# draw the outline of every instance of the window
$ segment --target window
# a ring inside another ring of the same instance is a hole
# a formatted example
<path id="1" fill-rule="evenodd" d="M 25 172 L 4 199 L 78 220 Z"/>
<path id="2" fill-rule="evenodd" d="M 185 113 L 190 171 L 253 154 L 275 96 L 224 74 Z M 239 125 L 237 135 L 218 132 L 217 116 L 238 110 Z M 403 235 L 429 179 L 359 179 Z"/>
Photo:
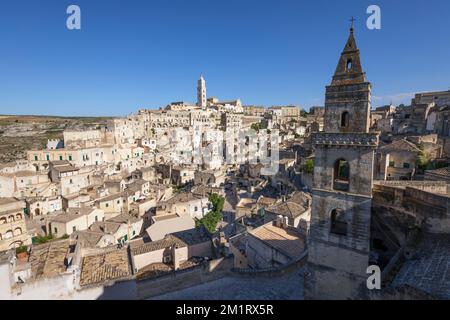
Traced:
<path id="1" fill-rule="evenodd" d="M 348 191 L 349 189 L 349 185 L 350 169 L 349 165 L 347 161 L 343 159 L 340 159 L 335 162 L 333 173 L 334 177 L 333 182 L 333 189 L 341 191 Z"/>
<path id="2" fill-rule="evenodd" d="M 75 227 L 74 225 L 72 229 L 74 233 L 76 230 L 76 226 Z"/>
<path id="3" fill-rule="evenodd" d="M 34 157 L 35 162 L 36 161 L 38 161 L 38 156 L 36 154 Z"/>
<path id="4" fill-rule="evenodd" d="M 54 231 L 54 233 L 57 234 L 58 232 L 58 230 L 55 226 Z"/>
<path id="5" fill-rule="evenodd" d="M 330 232 L 337 235 L 343 235 L 343 236 L 347 235 L 347 222 L 345 218 L 345 212 L 341 209 L 335 209 L 331 211 L 330 221 L 331 223 Z"/>
<path id="6" fill-rule="evenodd" d="M 59 157 L 59 160 L 63 161 L 61 160 L 63 160 L 63 156 L 61 154 Z"/>
<path id="7" fill-rule="evenodd" d="M 95 222 L 98 222 L 98 218 L 99 217 L 95 216 Z"/>
<path id="8" fill-rule="evenodd" d="M 22 229 L 19 227 L 15 229 L 14 232 L 14 236 L 17 236 L 22 234 Z"/>
<path id="9" fill-rule="evenodd" d="M 194 211 L 197 212 L 198 211 L 198 207 L 196 206 L 195 205 Z"/>
<path id="10" fill-rule="evenodd" d="M 4 236 L 4 239 L 8 239 L 13 238 L 13 232 L 12 230 L 8 230 Z"/>
<path id="11" fill-rule="evenodd" d="M 410 164 L 408 163 L 403 163 L 403 168 L 409 169 L 410 168 Z"/>
<path id="12" fill-rule="evenodd" d="M 70 180 L 70 184 L 73 184 L 73 180 L 71 178 Z"/>
<path id="13" fill-rule="evenodd" d="M 395 162 L 394 161 L 390 161 L 389 163 L 389 167 L 394 167 L 395 166 Z"/>
<path id="14" fill-rule="evenodd" d="M 345 111 L 344 111 L 341 116 L 341 127 L 348 127 L 349 123 L 349 112 Z"/>
<path id="15" fill-rule="evenodd" d="M 70 162 L 71 160 L 72 162 L 72 155 L 69 155 L 68 157 Z"/>
<path id="16" fill-rule="evenodd" d="M 347 62 L 347 71 L 353 70 L 352 69 L 353 65 L 352 64 L 352 59 L 348 59 Z"/>
<path id="17" fill-rule="evenodd" d="M 50 159 L 49 160 L 49 155 L 47 154 L 46 156 L 46 160 L 49 161 Z"/>
<path id="18" fill-rule="evenodd" d="M 105 207 L 109 207 L 109 204 L 107 203 L 106 202 Z"/>

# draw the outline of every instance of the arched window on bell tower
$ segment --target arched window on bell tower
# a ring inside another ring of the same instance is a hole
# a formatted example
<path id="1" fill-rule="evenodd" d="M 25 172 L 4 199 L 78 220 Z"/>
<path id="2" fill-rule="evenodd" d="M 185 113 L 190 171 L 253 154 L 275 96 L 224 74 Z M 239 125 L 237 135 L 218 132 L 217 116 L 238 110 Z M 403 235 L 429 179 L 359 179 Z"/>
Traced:
<path id="1" fill-rule="evenodd" d="M 346 160 L 342 159 L 337 159 L 334 165 L 333 172 L 333 189 L 336 190 L 341 191 L 345 191 L 345 192 L 349 191 L 350 177 L 350 168 L 349 164 Z"/>
<path id="2" fill-rule="evenodd" d="M 346 236 L 347 234 L 347 223 L 345 215 L 345 212 L 341 209 L 335 209 L 331 211 L 330 220 L 330 233 L 338 235 L 341 235 Z"/>
<path id="3" fill-rule="evenodd" d="M 349 113 L 348 111 L 344 111 L 341 115 L 341 127 L 343 128 L 347 128 L 349 125 Z"/>
<path id="4" fill-rule="evenodd" d="M 347 59 L 347 71 L 351 71 L 353 67 L 352 59 Z"/>

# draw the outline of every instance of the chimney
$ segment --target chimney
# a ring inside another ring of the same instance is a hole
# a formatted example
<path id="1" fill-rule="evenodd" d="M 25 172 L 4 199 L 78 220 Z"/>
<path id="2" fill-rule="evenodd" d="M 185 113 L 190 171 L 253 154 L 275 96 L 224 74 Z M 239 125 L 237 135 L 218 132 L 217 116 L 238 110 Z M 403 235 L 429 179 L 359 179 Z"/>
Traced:
<path id="1" fill-rule="evenodd" d="M 275 225 L 276 227 L 280 227 L 281 229 L 282 221 L 283 217 L 280 215 L 278 215 L 276 220 Z"/>
<path id="2" fill-rule="evenodd" d="M 177 251 L 178 247 L 175 243 L 172 247 L 172 256 L 173 266 L 175 271 L 179 269 L 180 265 L 180 263 Z"/>
<path id="3" fill-rule="evenodd" d="M 288 217 L 284 217 L 283 220 L 283 227 L 285 230 L 288 226 L 288 222 L 289 223 Z"/>

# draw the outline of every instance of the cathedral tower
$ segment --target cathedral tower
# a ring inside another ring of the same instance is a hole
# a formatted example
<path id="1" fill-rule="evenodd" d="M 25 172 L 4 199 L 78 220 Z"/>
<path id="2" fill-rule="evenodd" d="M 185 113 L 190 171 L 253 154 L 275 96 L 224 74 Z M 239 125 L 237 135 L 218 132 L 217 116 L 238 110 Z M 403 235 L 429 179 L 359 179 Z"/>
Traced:
<path id="1" fill-rule="evenodd" d="M 207 104 L 206 95 L 206 83 L 204 77 L 203 79 L 203 75 L 202 74 L 199 80 L 198 79 L 197 94 L 197 106 L 202 108 L 206 108 Z"/>
<path id="2" fill-rule="evenodd" d="M 357 47 L 352 26 L 349 37 L 340 58 L 330 85 L 326 87 L 324 131 L 314 135 L 315 157 L 314 180 L 312 195 L 312 212 L 308 251 L 309 251 L 307 271 L 305 275 L 305 298 L 310 299 L 351 299 L 361 297 L 366 290 L 366 271 L 369 262 L 371 209 L 374 157 L 374 151 L 378 144 L 378 136 L 374 133 L 369 133 L 371 101 L 371 84 L 367 81 L 361 65 L 359 49 Z"/>

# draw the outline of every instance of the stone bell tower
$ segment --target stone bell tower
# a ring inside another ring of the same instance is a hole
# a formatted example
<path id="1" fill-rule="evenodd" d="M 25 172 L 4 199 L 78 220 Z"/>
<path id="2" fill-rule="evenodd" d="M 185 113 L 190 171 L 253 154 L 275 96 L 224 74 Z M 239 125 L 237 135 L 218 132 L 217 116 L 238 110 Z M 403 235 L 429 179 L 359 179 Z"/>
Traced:
<path id="1" fill-rule="evenodd" d="M 198 79 L 197 94 L 197 106 L 203 108 L 203 109 L 207 107 L 206 90 L 206 83 L 202 73 L 199 80 Z"/>
<path id="2" fill-rule="evenodd" d="M 314 180 L 312 195 L 312 209 L 307 270 L 305 277 L 305 299 L 355 299 L 364 295 L 366 288 L 366 271 L 369 262 L 371 209 L 374 157 L 374 151 L 378 144 L 378 134 L 369 133 L 371 101 L 371 84 L 367 81 L 361 65 L 360 54 L 354 36 L 354 29 L 352 24 L 349 37 L 340 58 L 331 83 L 326 89 L 324 132 L 314 134 L 315 157 Z"/>

